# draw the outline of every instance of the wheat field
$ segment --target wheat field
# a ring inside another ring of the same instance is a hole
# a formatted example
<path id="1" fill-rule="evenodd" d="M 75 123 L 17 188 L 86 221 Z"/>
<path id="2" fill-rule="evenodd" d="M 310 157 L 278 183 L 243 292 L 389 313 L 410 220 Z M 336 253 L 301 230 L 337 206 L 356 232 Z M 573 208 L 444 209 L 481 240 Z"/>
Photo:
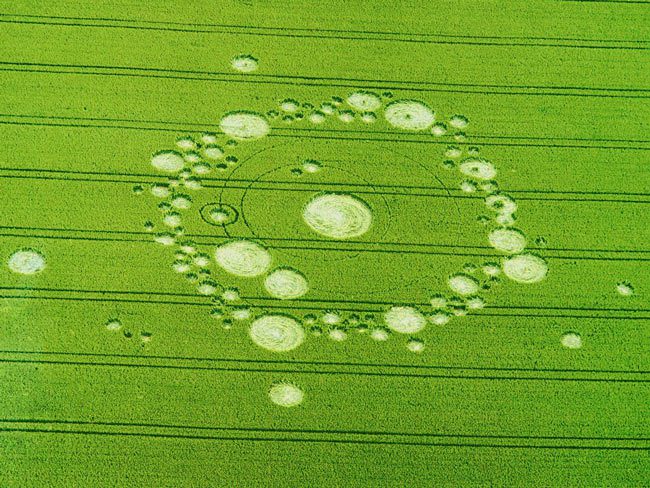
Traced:
<path id="1" fill-rule="evenodd" d="M 0 128 L 2 132 L 0 244 L 0 487 L 294 487 L 649 486 L 650 405 L 650 152 L 650 2 L 609 0 L 449 1 L 147 1 L 41 2 L 0 0 Z"/>

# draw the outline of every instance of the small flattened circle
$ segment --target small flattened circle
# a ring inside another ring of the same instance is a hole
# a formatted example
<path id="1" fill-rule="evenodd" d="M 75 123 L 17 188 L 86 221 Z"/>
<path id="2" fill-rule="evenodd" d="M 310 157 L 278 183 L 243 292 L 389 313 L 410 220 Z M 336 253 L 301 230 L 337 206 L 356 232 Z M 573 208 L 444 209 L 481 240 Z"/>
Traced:
<path id="1" fill-rule="evenodd" d="M 487 181 L 495 178 L 497 174 L 495 166 L 490 162 L 481 158 L 467 158 L 460 163 L 459 168 L 460 172 L 467 176 L 469 176 L 479 180 Z"/>
<path id="2" fill-rule="evenodd" d="M 548 270 L 548 264 L 541 258 L 531 254 L 519 254 L 504 260 L 502 264 L 502 268 L 505 275 L 512 280 L 521 283 L 536 283 L 542 280 L 546 277 Z"/>
<path id="3" fill-rule="evenodd" d="M 509 228 L 498 228 L 491 231 L 488 235 L 488 241 L 492 247 L 500 251 L 510 254 L 520 253 L 526 246 L 526 239 L 523 233 L 517 229 Z"/>
<path id="4" fill-rule="evenodd" d="M 406 334 L 413 334 L 422 330 L 426 325 L 426 319 L 423 314 L 413 307 L 405 306 L 393 306 L 384 315 L 384 320 L 388 328 L 396 332 Z"/>
<path id="5" fill-rule="evenodd" d="M 240 140 L 252 140 L 264 137 L 269 133 L 270 127 L 266 118 L 259 114 L 253 112 L 241 111 L 231 112 L 223 116 L 220 122 L 220 128 L 227 136 Z"/>
<path id="6" fill-rule="evenodd" d="M 256 319 L 251 325 L 249 330 L 249 334 L 252 340 L 256 345 L 273 352 L 283 352 L 290 351 L 301 345 L 304 340 L 304 331 L 301 325 L 297 321 L 290 317 L 282 315 L 266 315 Z"/>
<path id="7" fill-rule="evenodd" d="M 346 101 L 353 108 L 361 112 L 372 112 L 381 107 L 382 103 L 381 98 L 374 93 L 366 91 L 356 91 L 349 95 Z"/>
<path id="8" fill-rule="evenodd" d="M 412 100 L 398 100 L 387 105 L 384 112 L 385 117 L 389 124 L 399 129 L 415 131 L 420 131 L 428 129 L 435 122 L 435 114 L 427 105 L 420 101 Z"/>
<path id="9" fill-rule="evenodd" d="M 370 228 L 372 223 L 372 213 L 369 206 L 358 198 L 351 195 L 341 194 L 322 194 L 315 197 L 306 205 L 303 211 L 303 218 L 306 224 L 313 230 L 322 235 L 336 239 L 347 239 L 360 236 L 367 232 Z"/>
<path id="10" fill-rule="evenodd" d="M 271 402 L 279 406 L 286 407 L 294 407 L 302 403 L 304 396 L 304 391 L 296 385 L 292 383 L 284 381 L 280 381 L 272 384 L 269 390 L 268 395 Z"/>
<path id="11" fill-rule="evenodd" d="M 151 165 L 158 170 L 166 172 L 174 173 L 182 170 L 185 165 L 185 160 L 181 154 L 175 151 L 161 151 L 153 154 L 151 161 Z"/>
<path id="12" fill-rule="evenodd" d="M 264 280 L 264 286 L 266 290 L 272 297 L 285 300 L 299 298 L 305 295 L 309 289 L 309 285 L 304 275 L 298 271 L 290 268 L 278 268 L 270 273 Z"/>
<path id="13" fill-rule="evenodd" d="M 270 253 L 265 248 L 254 242 L 246 240 L 234 240 L 218 246 L 215 252 L 215 259 L 218 265 L 227 272 L 237 276 L 250 278 L 259 276 L 267 272 L 271 264 L 272 259 Z"/>
<path id="14" fill-rule="evenodd" d="M 40 273 L 46 266 L 46 261 L 44 256 L 39 252 L 32 249 L 20 249 L 11 254 L 7 262 L 7 265 L 11 271 L 18 274 L 29 275 Z"/>
<path id="15" fill-rule="evenodd" d="M 239 215 L 236 209 L 230 205 L 217 203 L 210 203 L 202 206 L 200 213 L 202 220 L 210 225 L 219 226 L 219 227 L 232 224 L 238 220 Z"/>

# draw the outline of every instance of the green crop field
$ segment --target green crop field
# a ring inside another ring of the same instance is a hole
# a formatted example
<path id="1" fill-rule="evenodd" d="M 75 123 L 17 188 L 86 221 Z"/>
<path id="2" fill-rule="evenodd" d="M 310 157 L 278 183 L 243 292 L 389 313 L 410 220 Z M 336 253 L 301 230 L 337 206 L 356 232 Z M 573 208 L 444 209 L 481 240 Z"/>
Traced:
<path id="1" fill-rule="evenodd" d="M 324 0 L 74 1 L 0 0 L 0 341 L 0 488 L 49 487 L 643 487 L 650 483 L 650 2 L 621 0 L 401 1 Z"/>

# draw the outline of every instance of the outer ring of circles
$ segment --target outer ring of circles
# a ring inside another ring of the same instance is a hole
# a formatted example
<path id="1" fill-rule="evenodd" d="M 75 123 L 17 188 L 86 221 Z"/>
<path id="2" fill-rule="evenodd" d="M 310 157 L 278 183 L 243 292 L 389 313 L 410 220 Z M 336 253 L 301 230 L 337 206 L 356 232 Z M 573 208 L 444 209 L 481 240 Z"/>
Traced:
<path id="1" fill-rule="evenodd" d="M 499 191 L 495 180 L 496 169 L 490 161 L 476 157 L 468 157 L 459 162 L 458 168 L 467 178 L 459 184 L 462 191 L 469 192 L 484 191 L 487 195 L 485 201 L 487 207 L 496 213 L 496 221 L 499 227 L 491 231 L 488 238 L 492 247 L 510 256 L 502 258 L 502 267 L 492 264 L 483 266 L 485 274 L 493 278 L 502 271 L 511 279 L 523 283 L 534 283 L 544 279 L 548 269 L 545 261 L 540 257 L 524 252 L 526 240 L 522 232 L 513 228 L 517 206 L 514 200 Z M 303 342 L 304 330 L 296 320 L 287 316 L 264 314 L 253 322 L 250 329 L 251 337 L 258 345 L 275 352 L 292 350 Z M 467 272 L 460 272 L 449 277 L 448 286 L 460 299 L 451 300 L 456 309 L 441 295 L 432 297 L 431 306 L 438 312 L 428 318 L 433 324 L 444 325 L 450 318 L 449 308 L 456 315 L 464 315 L 468 309 L 483 309 L 484 303 L 479 295 L 479 281 Z M 421 132 L 428 129 L 434 137 L 443 135 L 448 131 L 445 123 L 435 122 L 435 114 L 424 102 L 406 99 L 389 102 L 383 108 L 387 122 L 398 129 Z M 334 97 L 332 102 L 324 102 L 321 107 L 332 113 L 315 110 L 309 118 L 314 124 L 322 122 L 321 118 L 337 113 L 341 122 L 348 123 L 358 117 L 367 124 L 377 121 L 375 112 L 385 104 L 380 97 L 371 92 L 361 90 L 353 93 L 346 100 L 352 110 L 340 110 L 343 99 Z M 225 114 L 220 121 L 221 132 L 234 139 L 243 142 L 265 137 L 271 129 L 267 117 L 254 112 L 238 111 Z M 394 305 L 384 313 L 384 322 L 392 331 L 410 335 L 418 333 L 426 326 L 427 320 L 417 308 L 406 305 Z M 151 164 L 164 171 L 182 175 L 183 183 L 188 189 L 200 189 L 200 180 L 193 176 L 187 176 L 186 164 L 197 158 L 184 156 L 182 166 L 175 158 L 176 151 L 162 151 L 155 154 Z M 336 312 L 323 314 L 322 323 L 330 327 L 330 337 L 334 340 L 345 340 L 345 330 L 339 326 Z M 284 122 L 293 120 L 300 106 L 295 100 L 288 99 L 280 103 Z M 171 206 L 180 226 L 180 211 L 188 209 L 191 202 L 191 198 L 176 196 Z M 208 281 L 198 284 L 197 290 L 201 295 L 215 294 L 219 286 Z M 464 116 L 456 115 L 449 120 L 449 125 L 458 130 L 464 129 L 468 122 Z M 463 150 L 457 146 L 449 146 L 444 155 L 452 159 L 460 159 Z M 412 337 L 407 345 L 412 352 L 420 352 L 424 347 L 423 341 Z M 176 242 L 172 234 L 157 235 L 156 240 L 162 244 L 170 245 Z M 186 150 L 193 150 L 190 137 L 177 140 L 177 147 Z M 225 152 L 216 146 L 216 135 L 210 146 L 213 155 L 220 157 Z M 275 325 L 265 329 L 260 327 L 261 321 L 275 317 Z M 387 336 L 378 328 L 371 336 L 377 340 L 384 340 Z M 459 131 L 454 136 L 459 142 L 465 140 L 465 134 Z M 252 314 L 241 312 L 241 319 L 250 319 Z M 449 160 L 444 164 L 450 168 L 457 166 Z M 267 115 L 280 116 L 277 111 L 271 110 Z M 313 318 L 305 316 L 305 323 L 314 322 Z M 249 278 L 260 275 L 251 271 Z M 163 163 L 155 164 L 156 157 Z M 236 158 L 230 156 L 231 161 L 237 162 Z M 201 218 L 207 222 L 202 211 Z M 256 329 L 263 332 L 256 335 Z"/>

